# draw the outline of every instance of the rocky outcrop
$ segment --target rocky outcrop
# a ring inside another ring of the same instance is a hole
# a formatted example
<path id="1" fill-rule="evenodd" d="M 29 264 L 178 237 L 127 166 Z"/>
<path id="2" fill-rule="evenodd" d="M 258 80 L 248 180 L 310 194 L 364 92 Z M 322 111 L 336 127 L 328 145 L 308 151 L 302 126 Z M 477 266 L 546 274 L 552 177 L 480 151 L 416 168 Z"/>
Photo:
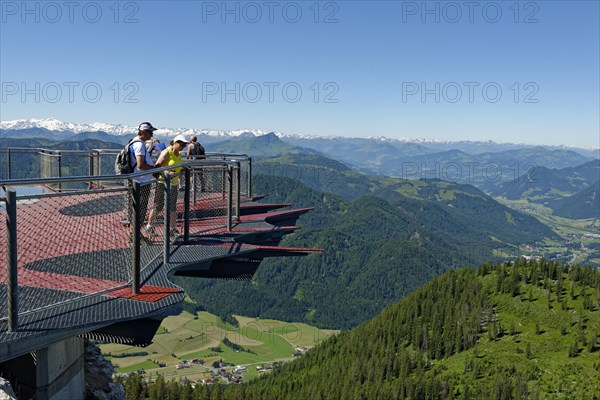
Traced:
<path id="1" fill-rule="evenodd" d="M 16 400 L 16 395 L 9 381 L 5 379 L 0 377 L 0 400 Z"/>
<path id="2" fill-rule="evenodd" d="M 125 393 L 123 385 L 119 383 L 115 383 L 112 379 L 112 375 L 114 371 L 114 366 L 103 357 L 98 347 L 86 340 L 84 352 L 86 393 L 86 397 L 92 397 L 101 400 L 121 400 L 125 398 Z"/>

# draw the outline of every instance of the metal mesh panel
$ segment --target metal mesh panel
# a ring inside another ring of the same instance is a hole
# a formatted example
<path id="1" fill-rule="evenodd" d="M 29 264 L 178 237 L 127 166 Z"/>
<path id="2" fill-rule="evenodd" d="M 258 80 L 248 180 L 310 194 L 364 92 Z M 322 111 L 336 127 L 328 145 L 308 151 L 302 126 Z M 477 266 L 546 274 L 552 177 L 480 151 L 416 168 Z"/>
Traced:
<path id="1" fill-rule="evenodd" d="M 94 166 L 93 162 L 94 152 L 64 152 L 52 151 L 54 152 L 44 153 L 42 157 L 50 160 L 49 174 L 42 177 L 69 177 L 92 176 L 94 173 Z M 52 188 L 58 190 L 78 190 L 87 188 L 90 183 L 84 182 L 62 182 L 62 183 L 51 185 Z"/>
<path id="2" fill-rule="evenodd" d="M 94 175 L 99 176 L 110 176 L 115 174 L 115 162 L 118 154 L 120 150 L 100 150 L 95 153 L 93 158 L 94 162 Z M 121 186 L 127 181 L 118 180 L 114 181 L 109 181 L 95 182 L 95 186 Z"/>
<path id="3" fill-rule="evenodd" d="M 156 258 L 162 256 L 164 241 L 164 218 L 156 217 L 156 205 L 161 202 L 158 197 L 164 198 L 163 184 L 154 180 L 151 182 L 140 185 L 141 192 L 140 195 L 140 209 L 141 213 L 140 218 L 140 260 L 141 268 L 150 264 Z M 130 206 L 130 213 L 133 211 Z M 153 221 L 149 220 L 154 217 Z M 149 223 L 151 227 L 148 229 Z"/>
<path id="4" fill-rule="evenodd" d="M 250 160 L 246 159 L 247 160 L 240 160 L 240 192 L 241 196 L 249 197 L 251 195 L 250 186 L 250 175 L 251 171 Z"/>
<path id="5" fill-rule="evenodd" d="M 231 178 L 232 180 L 231 190 L 232 192 L 232 216 L 235 220 L 239 220 L 240 215 L 239 206 L 239 200 L 241 195 L 240 190 L 241 189 L 240 174 L 241 168 L 234 168 Z"/>
<path id="6" fill-rule="evenodd" d="M 227 227 L 228 184 L 227 171 L 226 166 L 220 166 L 208 165 L 206 166 L 195 166 L 190 168 L 190 234 L 198 234 L 213 229 Z"/>
<path id="7" fill-rule="evenodd" d="M 0 180 L 39 178 L 40 176 L 40 163 L 39 150 L 37 149 L 0 148 Z"/>
<path id="8" fill-rule="evenodd" d="M 52 154 L 41 151 L 39 154 L 40 170 L 40 178 L 49 178 L 58 177 L 60 173 L 59 163 L 58 157 Z"/>
<path id="9" fill-rule="evenodd" d="M 17 253 L 19 296 L 19 313 L 30 311 L 38 304 L 55 305 L 74 298 L 109 290 L 125 284 L 130 280 L 132 254 L 129 239 L 129 228 L 121 223 L 125 211 L 126 193 L 119 191 L 90 192 L 83 193 L 63 194 L 50 194 L 20 197 L 17 209 L 17 236 L 18 240 Z M 52 289 L 52 298 L 38 299 L 27 297 L 40 291 L 23 290 L 28 287 Z M 0 249 L 0 263 L 5 266 L 7 262 L 6 242 L 2 242 Z M 6 237 L 6 224 L 1 224 L 0 229 L 0 237 Z M 0 281 L 6 283 L 5 269 L 1 268 Z M 7 308 L 2 308 L 0 312 L 3 318 L 7 315 Z M 1 213 L 2 221 L 6 217 L 4 208 Z"/>
<path id="10" fill-rule="evenodd" d="M 97 153 L 98 168 L 97 171 L 98 171 L 97 175 L 107 176 L 112 175 L 115 173 L 114 167 L 116 158 L 120 150 L 102 150 Z"/>
<path id="11" fill-rule="evenodd" d="M 207 161 L 234 161 L 240 163 L 240 192 L 241 196 L 245 197 L 249 197 L 251 194 L 251 177 L 252 171 L 251 158 L 246 155 L 242 154 L 230 154 L 208 153 L 207 155 L 197 159 L 204 159 Z"/>
<path id="12" fill-rule="evenodd" d="M 177 184 L 172 184 L 171 188 L 172 198 L 170 204 L 170 209 L 171 217 L 170 228 L 172 231 L 172 237 L 175 238 L 182 234 L 184 230 L 184 221 L 185 217 L 184 214 L 185 206 L 184 202 L 185 178 L 183 171 L 171 176 L 177 180 Z"/>

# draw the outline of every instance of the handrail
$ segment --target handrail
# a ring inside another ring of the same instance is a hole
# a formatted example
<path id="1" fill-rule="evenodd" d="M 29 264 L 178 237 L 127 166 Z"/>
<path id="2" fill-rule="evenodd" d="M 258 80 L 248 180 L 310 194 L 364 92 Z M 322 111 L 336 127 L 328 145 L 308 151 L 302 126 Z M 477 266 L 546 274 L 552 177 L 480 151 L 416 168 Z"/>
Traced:
<path id="1" fill-rule="evenodd" d="M 41 184 L 46 184 L 72 182 L 87 182 L 91 180 L 96 181 L 111 181 L 129 179 L 140 177 L 170 170 L 181 167 L 195 166 L 220 165 L 225 166 L 238 164 L 234 161 L 214 161 L 207 160 L 203 161 L 187 161 L 176 165 L 165 167 L 154 168 L 150 170 L 127 174 L 113 175 L 94 175 L 69 177 L 47 178 L 34 178 L 26 179 L 4 180 L 0 180 L 0 186 L 7 186 Z"/>
<path id="2" fill-rule="evenodd" d="M 34 147 L 36 148 L 20 147 L 0 147 L 0 152 L 20 151 L 37 152 L 43 152 L 41 151 L 49 152 L 72 153 L 79 153 L 102 152 L 113 152 L 117 153 L 121 150 L 119 148 L 111 149 L 94 149 L 84 150 L 62 149 L 50 149 L 42 148 Z"/>
<path id="3" fill-rule="evenodd" d="M 17 147 L 0 147 L 0 157 L 6 157 L 4 161 L 0 160 L 0 173 L 5 179 L 0 182 L 9 181 L 13 183 L 24 181 L 23 177 L 31 174 L 26 172 L 29 168 L 25 169 L 19 166 L 20 157 L 35 157 L 39 163 L 39 176 L 26 179 L 36 179 L 89 177 L 93 176 L 94 180 L 86 179 L 63 181 L 46 181 L 45 183 L 60 191 L 71 190 L 68 184 L 80 182 L 98 182 L 100 177 L 112 176 L 114 161 L 109 157 L 116 156 L 122 149 L 103 149 L 71 150 Z M 240 162 L 241 173 L 242 177 L 240 189 L 247 197 L 251 197 L 252 177 L 252 159 L 248 155 L 239 153 L 225 153 L 209 152 L 204 155 L 195 155 L 185 159 L 182 165 L 192 162 L 210 162 L 223 161 Z M 31 167 L 31 160 L 25 159 L 20 162 L 25 162 Z"/>

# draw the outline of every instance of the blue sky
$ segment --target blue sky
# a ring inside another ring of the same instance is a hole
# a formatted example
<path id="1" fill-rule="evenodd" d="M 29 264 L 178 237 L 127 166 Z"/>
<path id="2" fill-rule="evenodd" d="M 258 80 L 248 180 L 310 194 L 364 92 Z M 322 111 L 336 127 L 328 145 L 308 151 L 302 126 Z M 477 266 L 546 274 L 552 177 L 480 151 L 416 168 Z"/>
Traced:
<path id="1" fill-rule="evenodd" d="M 244 128 L 323 135 L 408 137 L 447 140 L 484 140 L 555 145 L 600 146 L 600 108 L 599 1 L 456 1 L 295 1 L 224 2 L 220 1 L 122 1 L 26 2 L 0 1 L 0 42 L 1 120 L 54 117 L 69 122 L 101 122 L 134 125 L 147 119 L 160 127 L 186 127 L 229 130 Z"/>

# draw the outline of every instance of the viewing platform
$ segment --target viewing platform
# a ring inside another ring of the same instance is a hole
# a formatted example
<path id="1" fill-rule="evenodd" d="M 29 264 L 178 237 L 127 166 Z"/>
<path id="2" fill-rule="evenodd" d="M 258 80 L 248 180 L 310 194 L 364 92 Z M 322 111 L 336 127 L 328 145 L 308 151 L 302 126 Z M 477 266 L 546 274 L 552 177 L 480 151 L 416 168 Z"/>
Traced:
<path id="1" fill-rule="evenodd" d="M 268 257 L 303 256 L 321 249 L 279 247 L 284 235 L 295 232 L 297 219 L 311 208 L 287 209 L 288 204 L 257 203 L 263 196 L 253 196 L 251 192 L 251 159 L 243 155 L 210 154 L 205 160 L 191 160 L 183 163 L 177 176 L 171 174 L 173 167 L 152 170 L 153 176 L 148 173 L 121 175 L 110 174 L 116 155 L 115 151 L 77 152 L 56 152 L 38 149 L 0 149 L 0 184 L 3 190 L 0 200 L 0 238 L 0 363 L 72 337 L 81 337 L 141 346 L 149 345 L 162 319 L 180 305 L 186 294 L 170 280 L 174 276 L 250 280 L 263 259 Z M 163 191 L 165 208 L 155 213 L 152 230 L 145 229 L 151 213 Z"/>

